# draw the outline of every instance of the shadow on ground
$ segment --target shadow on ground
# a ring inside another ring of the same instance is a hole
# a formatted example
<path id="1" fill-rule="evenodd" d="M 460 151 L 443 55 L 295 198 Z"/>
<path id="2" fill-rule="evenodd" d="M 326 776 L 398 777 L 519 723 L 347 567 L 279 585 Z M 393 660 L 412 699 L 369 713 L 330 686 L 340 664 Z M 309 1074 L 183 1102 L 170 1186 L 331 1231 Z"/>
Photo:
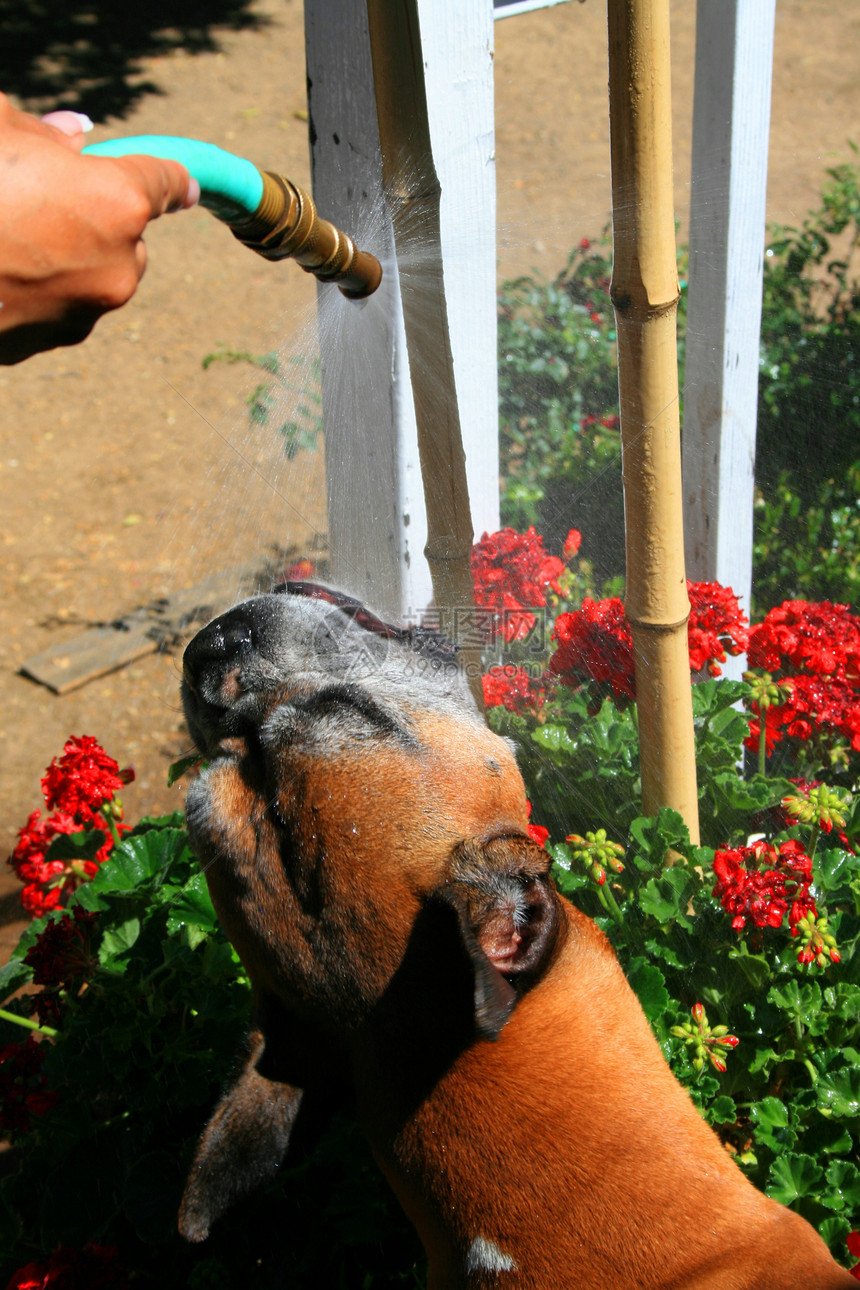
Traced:
<path id="1" fill-rule="evenodd" d="M 98 122 L 109 116 L 124 117 L 143 95 L 162 93 L 157 83 L 143 75 L 142 61 L 181 48 L 190 54 L 218 51 L 218 29 L 236 31 L 264 27 L 270 20 L 252 11 L 253 0 L 151 0 L 141 5 L 118 4 L 111 0 L 0 0 L 0 84 L 5 92 L 16 95 L 28 110 L 41 113 L 61 108 L 85 112 Z"/>

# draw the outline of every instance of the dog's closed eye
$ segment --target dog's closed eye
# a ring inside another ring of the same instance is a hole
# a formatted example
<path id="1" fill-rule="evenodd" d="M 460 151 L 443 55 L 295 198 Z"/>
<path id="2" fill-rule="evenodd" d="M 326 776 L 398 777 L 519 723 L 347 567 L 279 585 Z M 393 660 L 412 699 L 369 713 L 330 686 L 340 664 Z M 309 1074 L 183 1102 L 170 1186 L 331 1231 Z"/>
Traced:
<path id="1" fill-rule="evenodd" d="M 358 715 L 378 732 L 408 739 L 408 734 L 394 717 L 377 703 L 368 693 L 356 685 L 348 683 L 333 683 L 294 703 L 295 710 L 306 716 L 325 716 L 346 710 Z"/>
<path id="2" fill-rule="evenodd" d="M 261 734 L 264 745 L 273 746 L 306 742 L 333 754 L 339 746 L 368 741 L 378 743 L 381 737 L 391 738 L 407 748 L 416 747 L 416 739 L 403 723 L 361 687 L 349 682 L 333 682 L 319 689 L 293 692 L 287 701 L 279 704 L 268 719 Z"/>

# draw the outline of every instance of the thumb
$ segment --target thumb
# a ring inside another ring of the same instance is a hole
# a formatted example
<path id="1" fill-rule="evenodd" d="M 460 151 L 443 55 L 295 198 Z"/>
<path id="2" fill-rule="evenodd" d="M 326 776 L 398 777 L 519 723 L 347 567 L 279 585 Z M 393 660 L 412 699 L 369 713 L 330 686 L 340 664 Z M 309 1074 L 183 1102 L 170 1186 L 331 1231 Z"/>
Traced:
<path id="1" fill-rule="evenodd" d="M 189 208 L 196 204 L 200 197 L 200 186 L 184 166 L 175 161 L 143 155 L 132 155 L 110 159 L 123 170 L 143 192 L 150 204 L 150 220 L 163 214 Z"/>
<path id="2" fill-rule="evenodd" d="M 93 129 L 93 121 L 85 114 L 67 110 L 50 112 L 40 118 L 41 123 L 52 127 L 56 137 L 61 136 L 56 140 L 78 151 L 82 149 L 84 141 L 84 135 Z"/>

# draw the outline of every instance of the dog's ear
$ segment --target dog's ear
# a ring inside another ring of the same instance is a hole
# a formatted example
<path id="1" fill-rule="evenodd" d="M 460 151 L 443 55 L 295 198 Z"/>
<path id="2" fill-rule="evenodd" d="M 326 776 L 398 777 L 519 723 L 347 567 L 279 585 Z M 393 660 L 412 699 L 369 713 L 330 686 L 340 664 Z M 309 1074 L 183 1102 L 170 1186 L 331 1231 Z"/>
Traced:
<path id="1" fill-rule="evenodd" d="M 445 902 L 456 914 L 462 944 L 474 973 L 474 1013 L 477 1036 L 492 1040 L 497 1038 L 520 996 L 538 980 L 551 960 L 561 926 L 559 898 L 549 880 L 547 854 L 529 840 L 504 838 L 485 844 L 464 843 L 459 850 L 455 870 L 457 876 L 433 892 L 433 900 Z"/>
<path id="2" fill-rule="evenodd" d="M 186 1239 L 196 1243 L 205 1240 L 213 1223 L 234 1203 L 275 1177 L 288 1155 L 298 1161 L 315 1145 L 344 1096 L 338 1068 L 323 1037 L 295 1021 L 269 991 L 254 989 L 253 1025 L 240 1058 L 237 1075 L 228 1087 L 202 1135 L 193 1160 L 180 1207 L 179 1232 Z"/>
<path id="3" fill-rule="evenodd" d="M 303 1095 L 301 1088 L 266 1077 L 258 1068 L 265 1049 L 264 1035 L 260 1030 L 251 1030 L 245 1050 L 244 1062 L 237 1078 L 221 1099 L 199 1142 L 188 1177 L 179 1212 L 179 1232 L 187 1241 L 200 1242 L 208 1237 L 211 1226 L 236 1201 L 275 1176 L 286 1154 Z"/>

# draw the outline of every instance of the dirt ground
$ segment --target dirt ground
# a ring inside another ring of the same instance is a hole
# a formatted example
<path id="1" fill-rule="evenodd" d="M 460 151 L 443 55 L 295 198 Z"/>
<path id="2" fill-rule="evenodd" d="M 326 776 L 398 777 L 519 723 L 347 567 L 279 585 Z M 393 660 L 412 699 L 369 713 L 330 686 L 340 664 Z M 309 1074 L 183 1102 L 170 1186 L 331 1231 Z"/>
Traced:
<path id="1" fill-rule="evenodd" d="M 188 747 L 178 703 L 179 653 L 153 654 L 61 697 L 20 675 L 21 663 L 41 650 L 61 648 L 90 624 L 104 622 L 279 546 L 307 550 L 325 535 L 322 453 L 302 454 L 288 466 L 270 436 L 249 435 L 244 401 L 254 376 L 234 366 L 201 362 L 221 345 L 258 354 L 285 345 L 299 353 L 314 310 L 315 286 L 293 264 L 266 265 L 237 244 L 205 211 L 161 219 L 148 233 L 149 270 L 133 303 L 102 322 L 85 345 L 36 358 L 14 369 L 0 369 L 0 504 L 3 513 L 0 623 L 0 855 L 7 855 L 27 814 L 40 804 L 39 777 L 70 734 L 94 734 L 122 764 L 135 766 L 138 779 L 124 794 L 129 818 L 182 805 L 182 787 L 166 788 L 166 767 Z M 120 134 L 175 133 L 209 140 L 308 185 L 302 0 L 224 0 L 204 6 L 207 22 L 185 33 L 173 27 L 171 0 L 141 8 L 135 31 L 124 38 L 112 30 L 108 3 L 101 24 L 72 31 L 77 68 L 38 80 L 35 56 L 52 37 L 50 29 L 32 30 L 27 58 L 13 40 L 0 40 L 3 85 L 34 111 L 78 103 L 99 116 L 94 140 Z M 610 212 L 604 0 L 585 0 L 496 23 L 499 275 L 557 270 L 580 237 L 600 234 Z M 815 203 L 825 169 L 848 155 L 847 140 L 860 141 L 860 9 L 855 0 L 778 0 L 768 210 L 770 221 L 797 223 Z M 677 210 L 684 236 L 689 184 L 695 8 L 692 0 L 673 0 L 674 128 Z M 3 944 L 8 947 L 19 932 L 16 879 L 3 865 L 0 887 Z M 29 8 L 22 4 L 17 27 L 26 26 Z"/>

